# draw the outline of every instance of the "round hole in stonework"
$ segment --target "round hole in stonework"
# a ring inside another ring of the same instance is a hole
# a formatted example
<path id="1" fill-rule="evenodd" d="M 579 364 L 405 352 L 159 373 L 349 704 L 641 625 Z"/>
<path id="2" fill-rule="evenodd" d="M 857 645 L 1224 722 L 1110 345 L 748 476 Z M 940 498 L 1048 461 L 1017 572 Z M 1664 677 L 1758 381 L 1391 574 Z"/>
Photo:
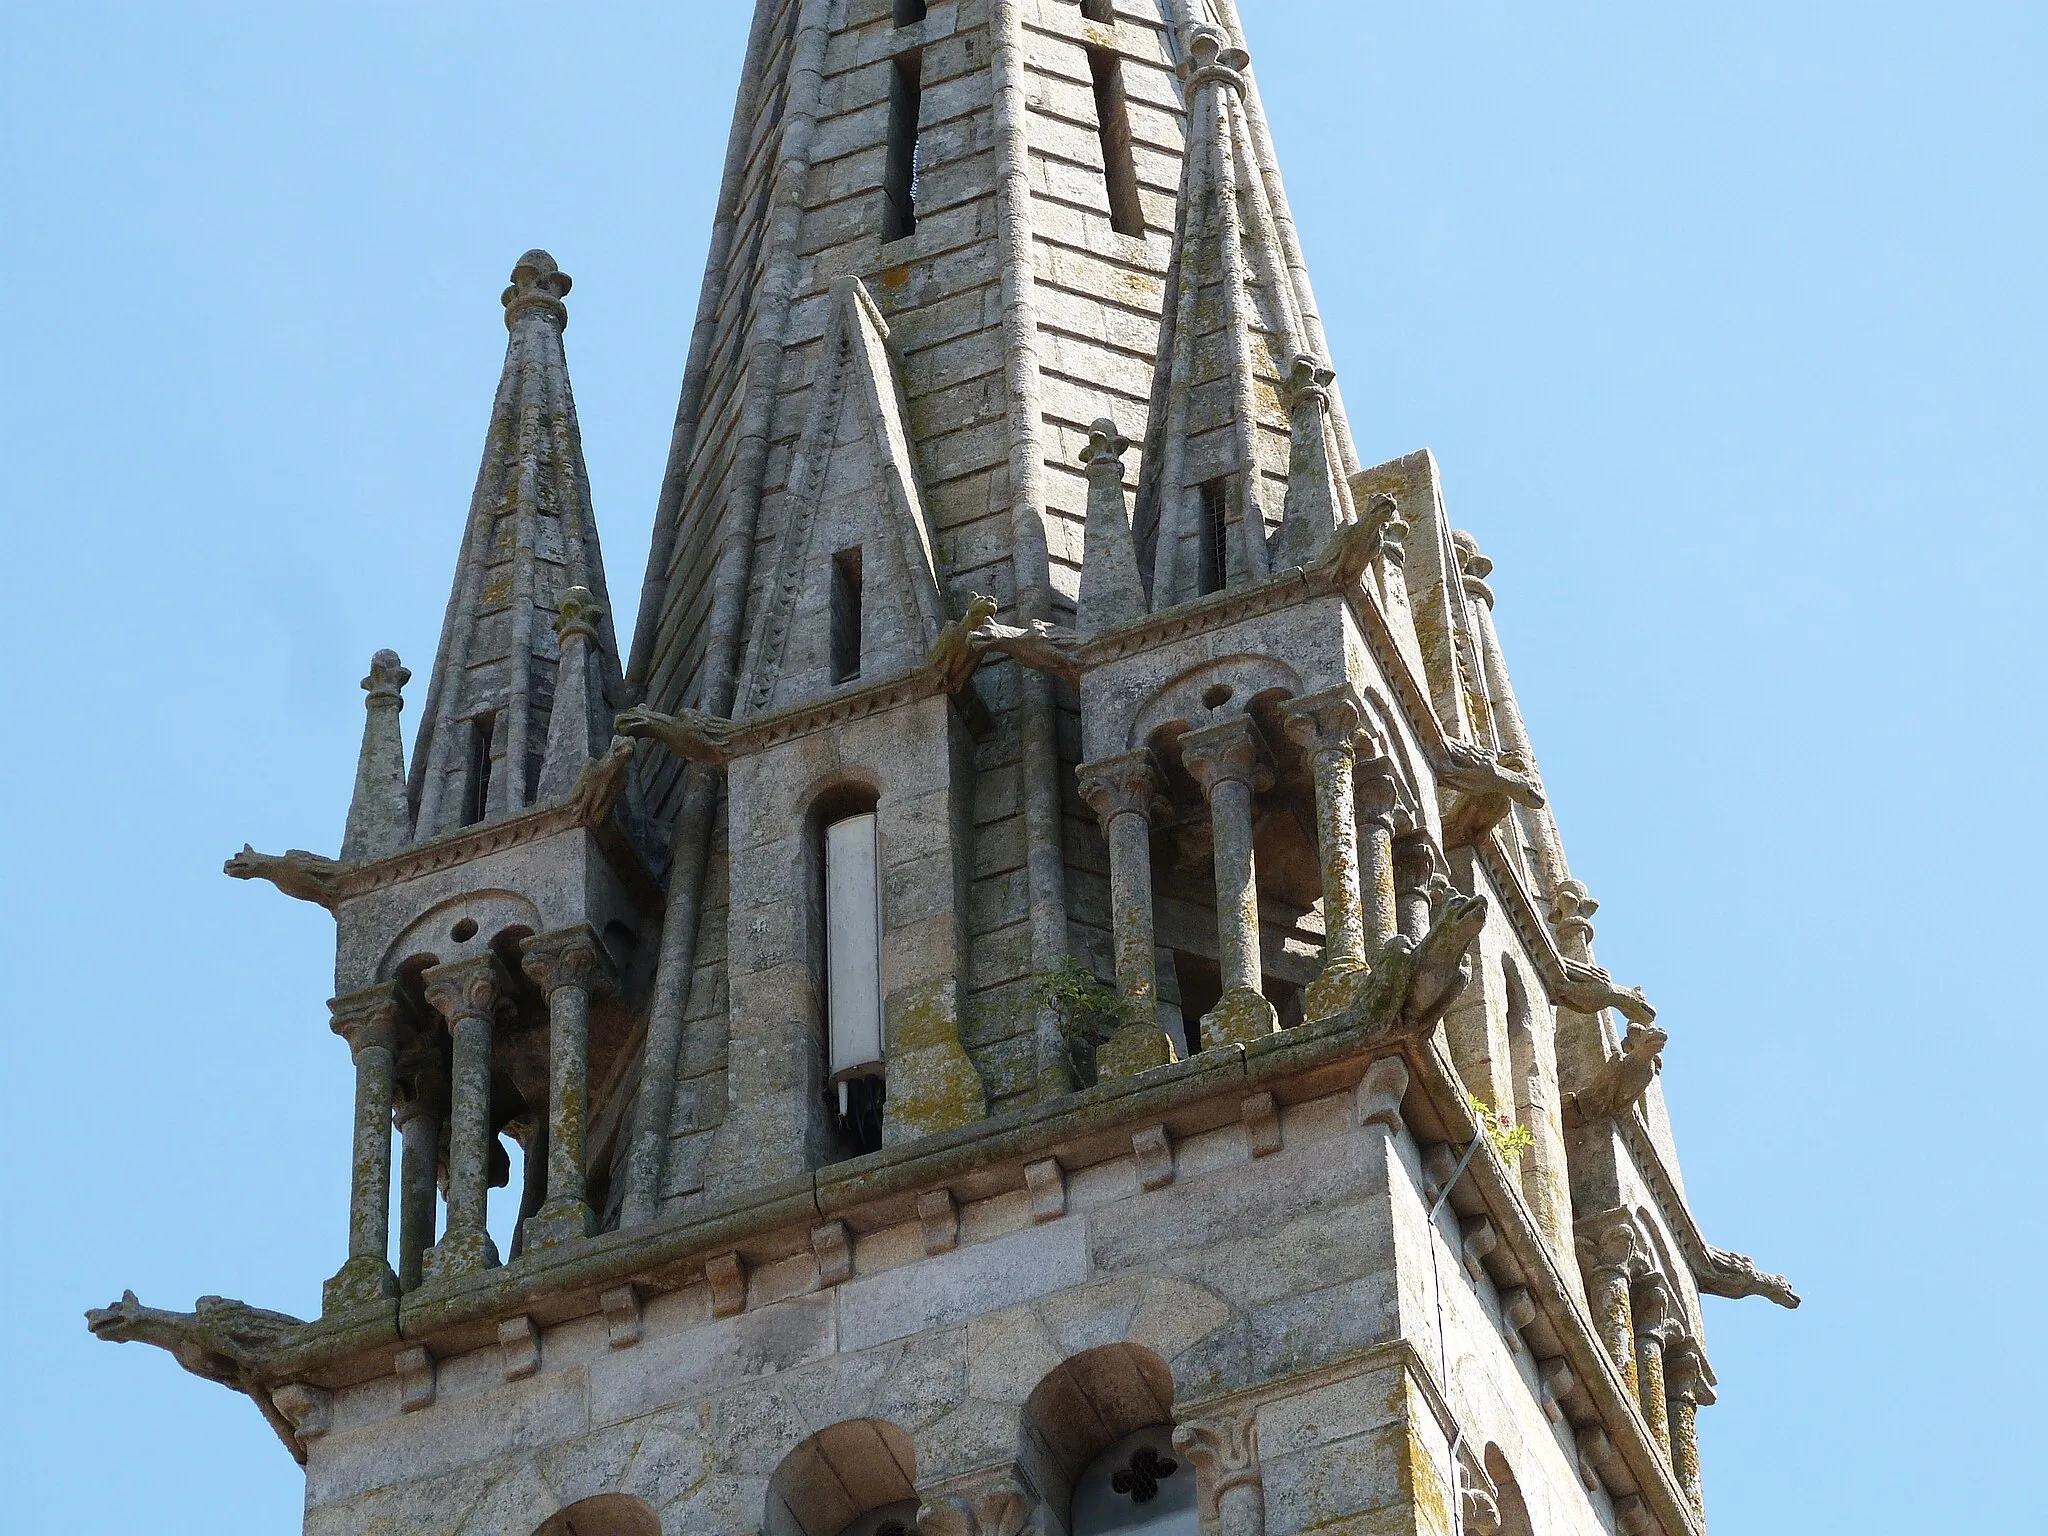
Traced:
<path id="1" fill-rule="evenodd" d="M 1212 710 L 1222 707 L 1234 696 L 1234 688 L 1226 683 L 1217 683 L 1206 689 L 1201 696 L 1204 706 Z"/>
<path id="2" fill-rule="evenodd" d="M 463 918 L 454 925 L 450 932 L 451 939 L 459 943 L 465 943 L 474 938 L 478 931 L 478 925 L 473 919 Z"/>

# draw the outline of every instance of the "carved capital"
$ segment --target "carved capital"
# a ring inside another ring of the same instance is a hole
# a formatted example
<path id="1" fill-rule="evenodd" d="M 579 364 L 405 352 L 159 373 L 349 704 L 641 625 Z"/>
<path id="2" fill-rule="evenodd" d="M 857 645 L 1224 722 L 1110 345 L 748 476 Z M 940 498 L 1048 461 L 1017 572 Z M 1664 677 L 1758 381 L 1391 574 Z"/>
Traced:
<path id="1" fill-rule="evenodd" d="M 1361 759 L 1357 764 L 1354 777 L 1356 812 L 1362 827 L 1375 826 L 1392 833 L 1394 813 L 1400 804 L 1399 783 L 1392 758 L 1382 753 Z"/>
<path id="2" fill-rule="evenodd" d="M 379 1048 L 396 1053 L 400 1022 L 403 1016 L 403 1004 L 396 985 L 386 983 L 329 1001 L 331 1028 L 347 1042 L 353 1056 L 367 1049 Z"/>
<path id="3" fill-rule="evenodd" d="M 1632 1319 L 1637 1339 L 1655 1342 L 1660 1348 L 1679 1337 L 1683 1328 L 1680 1310 L 1673 1290 L 1664 1276 L 1653 1271 L 1637 1279 L 1632 1291 Z"/>
<path id="4" fill-rule="evenodd" d="M 1356 693 L 1346 685 L 1288 701 L 1282 706 L 1281 715 L 1286 734 L 1305 751 L 1311 753 L 1334 752 L 1353 757 L 1363 715 Z"/>
<path id="5" fill-rule="evenodd" d="M 1576 1244 L 1583 1264 L 1592 1272 L 1607 1272 L 1630 1280 L 1648 1272 L 1647 1254 L 1633 1216 L 1627 1210 L 1617 1207 L 1584 1219 L 1577 1224 Z"/>
<path id="6" fill-rule="evenodd" d="M 1433 888 L 1439 880 L 1448 889 L 1448 869 L 1443 857 L 1427 833 L 1418 831 L 1400 835 L 1395 839 L 1393 847 L 1395 881 L 1397 889 L 1409 891 L 1430 891 L 1433 897 L 1436 893 Z"/>
<path id="7" fill-rule="evenodd" d="M 424 972 L 422 977 L 428 1002 L 452 1028 L 460 1019 L 488 1018 L 510 997 L 511 981 L 494 953 L 487 953 L 473 958 L 433 967 Z"/>
<path id="8" fill-rule="evenodd" d="M 592 996 L 616 990 L 617 969 L 601 939 L 589 924 L 578 924 L 570 928 L 528 938 L 522 947 L 522 968 L 546 996 L 563 987 L 577 987 Z"/>
<path id="9" fill-rule="evenodd" d="M 1076 771 L 1080 797 L 1096 814 L 1105 833 L 1116 816 L 1135 813 L 1150 820 L 1153 804 L 1158 792 L 1159 775 L 1148 750 L 1141 750 L 1079 765 Z"/>
<path id="10" fill-rule="evenodd" d="M 1714 1386 L 1716 1378 L 1697 1340 L 1687 1334 L 1666 1345 L 1666 1383 L 1668 1393 L 1674 1400 L 1695 1406 L 1709 1405 L 1716 1401 Z"/>
<path id="11" fill-rule="evenodd" d="M 1180 1424 L 1173 1433 L 1173 1447 L 1189 1459 L 1198 1472 L 1198 1492 L 1205 1523 L 1216 1519 L 1218 1502 L 1231 1488 L 1261 1483 L 1255 1411 L 1247 1409 Z"/>
<path id="12" fill-rule="evenodd" d="M 520 315 L 534 310 L 553 320 L 558 327 L 566 327 L 567 313 L 562 300 L 572 287 L 572 279 L 561 271 L 549 253 L 532 249 L 520 257 L 511 274 L 511 283 L 501 295 L 508 330 L 512 328 Z"/>
<path id="13" fill-rule="evenodd" d="M 1249 716 L 1236 716 L 1181 736 L 1182 763 L 1208 796 L 1213 796 L 1216 786 L 1224 782 L 1239 781 L 1257 791 L 1271 784 L 1271 773 L 1264 760 L 1264 745 L 1256 726 Z"/>
<path id="14" fill-rule="evenodd" d="M 604 616 L 604 611 L 588 588 L 578 585 L 565 589 L 558 600 L 558 612 L 552 627 L 565 648 L 572 637 L 580 636 L 595 644 L 599 637 L 599 626 Z"/>
<path id="15" fill-rule="evenodd" d="M 389 649 L 380 649 L 372 657 L 369 673 L 362 681 L 361 685 L 368 695 L 366 705 L 373 708 L 381 702 L 390 704 L 394 708 L 402 707 L 402 689 L 411 677 L 410 671 L 401 664 L 398 653 Z"/>

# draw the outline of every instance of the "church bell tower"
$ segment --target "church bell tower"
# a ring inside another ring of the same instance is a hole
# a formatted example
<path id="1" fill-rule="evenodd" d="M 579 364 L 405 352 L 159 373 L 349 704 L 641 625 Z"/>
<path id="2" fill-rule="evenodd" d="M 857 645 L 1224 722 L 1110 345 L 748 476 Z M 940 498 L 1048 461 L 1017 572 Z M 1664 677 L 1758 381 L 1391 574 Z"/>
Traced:
<path id="1" fill-rule="evenodd" d="M 329 909 L 338 929 L 332 1022 L 352 1065 L 354 1160 L 346 1249 L 311 1321 L 210 1296 L 185 1313 L 123 1300 L 88 1316 L 102 1338 L 146 1340 L 252 1399 L 306 1472 L 308 1536 L 651 1536 L 695 1530 L 801 1536 L 1293 1536 L 1297 1533 L 1700 1533 L 1707 1517 L 1695 1414 L 1714 1399 L 1701 1296 L 1795 1297 L 1783 1280 L 1706 1241 L 1688 1209 L 1660 1081 L 1668 1029 L 1593 957 L 1593 898 L 1573 874 L 1495 627 L 1493 565 L 1450 519 L 1431 454 L 1360 464 L 1235 0 L 757 0 L 631 649 L 616 640 L 564 351 L 570 278 L 541 250 L 519 257 L 503 297 L 508 353 L 408 767 L 400 658 L 373 657 L 356 788 L 337 855 L 240 853 L 227 870 Z"/>

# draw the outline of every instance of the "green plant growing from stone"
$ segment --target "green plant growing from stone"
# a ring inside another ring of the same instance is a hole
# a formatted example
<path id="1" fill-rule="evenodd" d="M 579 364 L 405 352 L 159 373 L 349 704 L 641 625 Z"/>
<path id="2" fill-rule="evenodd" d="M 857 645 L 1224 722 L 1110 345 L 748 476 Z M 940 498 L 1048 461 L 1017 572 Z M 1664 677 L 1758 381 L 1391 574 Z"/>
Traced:
<path id="1" fill-rule="evenodd" d="M 1468 1096 L 1468 1103 L 1498 1153 L 1511 1165 L 1517 1165 L 1521 1156 L 1533 1147 L 1533 1133 L 1527 1125 L 1518 1123 L 1508 1110 L 1495 1111 L 1476 1096 Z"/>
<path id="2" fill-rule="evenodd" d="M 1094 1051 L 1118 1029 L 1141 1018 L 1131 1000 L 1069 956 L 1035 979 L 1031 996 L 1036 1007 L 1053 1009 L 1059 1020 L 1062 1038 L 1077 1078 L 1085 1084 L 1094 1081 Z"/>

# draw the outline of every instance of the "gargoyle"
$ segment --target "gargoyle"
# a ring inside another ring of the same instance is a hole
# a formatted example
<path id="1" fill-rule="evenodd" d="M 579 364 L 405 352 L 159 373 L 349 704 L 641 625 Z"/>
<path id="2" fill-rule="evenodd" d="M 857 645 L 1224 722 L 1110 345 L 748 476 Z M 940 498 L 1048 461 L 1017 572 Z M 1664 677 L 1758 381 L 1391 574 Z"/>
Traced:
<path id="1" fill-rule="evenodd" d="M 1347 1011 L 1351 1026 L 1370 1034 L 1425 1035 L 1437 1025 L 1471 977 L 1469 951 L 1489 912 L 1486 897 L 1446 893 L 1427 933 L 1418 944 L 1404 936 L 1394 936 L 1370 957 L 1370 973 Z"/>
<path id="2" fill-rule="evenodd" d="M 1651 1025 L 1632 1026 L 1621 1043 L 1621 1054 L 1606 1059 L 1587 1090 L 1569 1097 L 1568 1114 L 1581 1123 L 1624 1114 L 1641 1099 L 1658 1070 L 1660 1052 L 1668 1040 L 1668 1032 Z"/>
<path id="3" fill-rule="evenodd" d="M 989 616 L 972 633 L 971 639 L 980 651 L 992 650 L 1008 655 L 1022 666 L 1066 681 L 1077 685 L 1083 669 L 1078 652 L 1079 637 L 1072 632 L 1039 620 L 1033 620 L 1027 629 L 1004 625 Z"/>
<path id="4" fill-rule="evenodd" d="M 1797 1309 L 1801 1300 L 1785 1277 L 1763 1271 L 1748 1257 L 1704 1244 L 1704 1262 L 1694 1266 L 1698 1288 L 1704 1293 L 1735 1299 L 1761 1295 L 1786 1309 Z"/>
<path id="5" fill-rule="evenodd" d="M 964 615 L 942 628 L 924 663 L 925 669 L 943 677 L 946 692 L 955 693 L 966 684 L 980 662 L 984 647 L 977 643 L 977 633 L 993 619 L 998 607 L 996 599 L 987 595 L 973 594 Z"/>
<path id="6" fill-rule="evenodd" d="M 260 854 L 246 843 L 244 849 L 224 862 L 224 872 L 231 877 L 243 880 L 260 879 L 268 881 L 288 896 L 315 904 L 332 911 L 340 900 L 336 880 L 343 867 L 339 862 L 304 850 L 289 850 L 281 856 Z"/>
<path id="7" fill-rule="evenodd" d="M 1452 804 L 1445 818 L 1445 844 L 1451 848 L 1477 844 L 1508 815 L 1512 804 L 1538 809 L 1546 803 L 1540 786 L 1518 757 L 1508 754 L 1496 756 L 1460 739 L 1445 739 L 1433 765 L 1440 785 L 1452 793 Z"/>
<path id="8" fill-rule="evenodd" d="M 615 736 L 605 754 L 585 764 L 564 803 L 575 808 L 582 825 L 594 827 L 603 822 L 624 791 L 633 754 L 631 742 Z"/>
<path id="9" fill-rule="evenodd" d="M 165 1349 L 189 1372 L 248 1395 L 301 1464 L 306 1451 L 293 1426 L 278 1409 L 260 1375 L 268 1357 L 286 1343 L 290 1334 L 306 1325 L 299 1319 L 216 1296 L 199 1297 L 194 1312 L 180 1313 L 143 1306 L 131 1289 L 109 1307 L 87 1310 L 88 1329 L 99 1339 L 115 1342 L 141 1341 Z"/>
<path id="10" fill-rule="evenodd" d="M 1394 497 L 1382 494 L 1375 497 L 1360 513 L 1358 519 L 1337 529 L 1319 564 L 1336 567 L 1345 586 L 1355 585 L 1384 554 L 1401 558 L 1409 526 L 1400 516 Z"/>
<path id="11" fill-rule="evenodd" d="M 1576 1012 L 1594 1014 L 1605 1008 L 1613 1008 L 1632 1024 L 1646 1026 L 1654 1022 L 1657 1013 L 1640 988 L 1622 989 L 1604 968 L 1568 958 L 1562 958 L 1562 983 L 1557 989 L 1557 1001 Z"/>
<path id="12" fill-rule="evenodd" d="M 1489 915 L 1486 897 L 1447 892 L 1427 934 L 1411 956 L 1412 969 L 1401 1016 L 1402 1028 L 1419 1035 L 1434 1028 L 1470 980 L 1471 971 L 1469 951 Z"/>
<path id="13" fill-rule="evenodd" d="M 717 768 L 724 768 L 730 761 L 729 743 L 739 728 L 733 721 L 688 708 L 671 715 L 636 705 L 615 717 L 614 728 L 619 736 L 657 741 L 679 758 Z"/>

